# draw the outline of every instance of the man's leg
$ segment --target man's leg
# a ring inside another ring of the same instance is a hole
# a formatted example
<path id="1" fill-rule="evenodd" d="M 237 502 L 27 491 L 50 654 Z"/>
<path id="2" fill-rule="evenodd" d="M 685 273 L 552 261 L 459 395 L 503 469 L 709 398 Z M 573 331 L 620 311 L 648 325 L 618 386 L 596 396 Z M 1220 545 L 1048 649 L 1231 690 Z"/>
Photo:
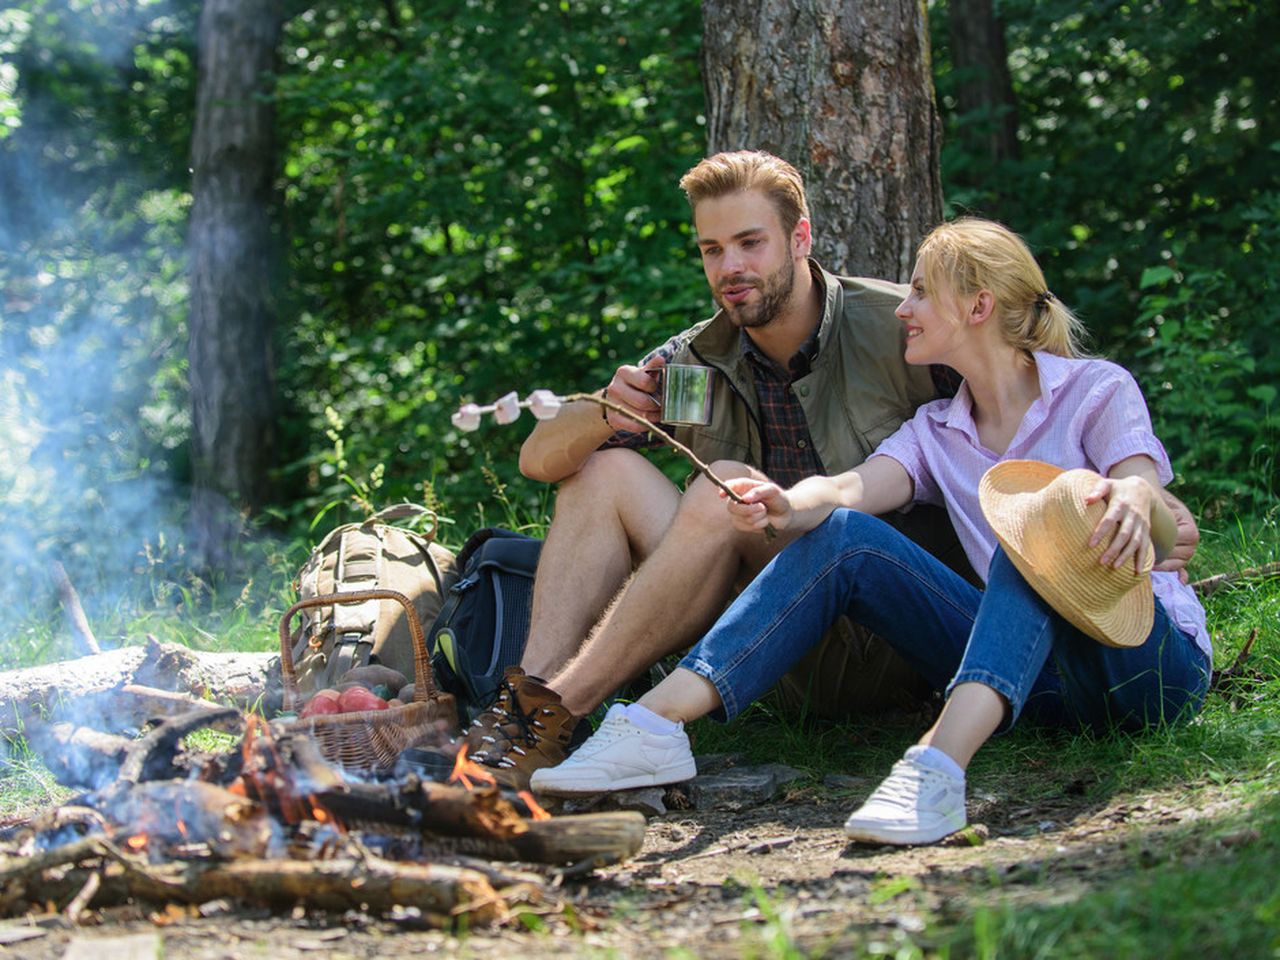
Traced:
<path id="1" fill-rule="evenodd" d="M 619 449 L 595 452 L 576 474 L 562 482 L 557 492 L 555 514 L 542 549 L 535 583 L 530 632 L 520 666 L 508 667 L 493 702 L 473 721 L 466 734 L 467 748 L 474 759 L 495 769 L 495 775 L 509 786 L 524 788 L 533 769 L 562 761 L 573 744 L 579 716 L 570 712 L 544 681 L 576 653 L 596 621 L 638 563 L 651 554 L 674 518 L 681 497 L 675 486 L 643 456 L 631 450 Z"/>
<path id="2" fill-rule="evenodd" d="M 542 549 L 534 589 L 530 631 L 521 664 L 528 674 L 549 678 L 570 660 L 636 565 L 652 554 L 675 516 L 681 498 L 675 486 L 643 456 L 631 450 L 617 449 L 596 452 L 578 473 L 563 481 L 557 491 L 555 513 Z"/>
<path id="3" fill-rule="evenodd" d="M 755 575 L 794 535 L 780 535 L 771 540 L 758 533 L 741 533 L 732 526 L 718 488 L 700 476 L 681 498 L 674 520 L 655 550 L 640 567 L 583 646 L 580 654 L 550 680 L 550 686 L 559 694 L 566 709 L 579 716 L 589 712 L 617 688 L 668 654 L 683 650 L 695 642 L 723 611 L 739 578 Z M 754 473 L 745 465 L 720 461 L 712 466 L 715 473 L 723 479 Z"/>

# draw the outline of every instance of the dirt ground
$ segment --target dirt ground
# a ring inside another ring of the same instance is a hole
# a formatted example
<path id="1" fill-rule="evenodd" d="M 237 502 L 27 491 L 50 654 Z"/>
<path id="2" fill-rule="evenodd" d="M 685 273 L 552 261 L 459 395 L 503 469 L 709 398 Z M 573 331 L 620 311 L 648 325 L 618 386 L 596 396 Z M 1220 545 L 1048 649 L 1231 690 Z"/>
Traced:
<path id="1" fill-rule="evenodd" d="M 358 914 L 283 915 L 234 907 L 204 918 L 176 908 L 160 915 L 137 907 L 88 912 L 74 931 L 50 922 L 36 938 L 0 947 L 0 955 L 45 960 L 132 960 L 136 957 L 194 960 L 325 957 L 330 960 L 393 956 L 660 957 L 682 952 L 695 957 L 779 956 L 777 935 L 806 953 L 850 955 L 875 940 L 887 946 L 924 931 L 926 918 L 952 918 L 985 899 L 1045 903 L 1071 899 L 1115 873 L 1160 860 L 1161 834 L 1227 811 L 1233 805 L 1221 791 L 1200 789 L 1189 804 L 1186 790 L 1093 800 L 1069 790 L 1036 806 L 1016 808 L 980 792 L 970 798 L 970 835 L 937 847 L 900 849 L 849 844 L 840 829 L 848 808 L 873 785 L 839 777 L 825 784 L 790 790 L 772 802 L 738 812 L 677 810 L 650 820 L 643 849 L 634 860 L 577 878 L 558 878 L 548 868 L 535 868 L 548 879 L 547 892 L 522 916 L 462 934 L 420 929 L 412 916 L 381 918 Z"/>

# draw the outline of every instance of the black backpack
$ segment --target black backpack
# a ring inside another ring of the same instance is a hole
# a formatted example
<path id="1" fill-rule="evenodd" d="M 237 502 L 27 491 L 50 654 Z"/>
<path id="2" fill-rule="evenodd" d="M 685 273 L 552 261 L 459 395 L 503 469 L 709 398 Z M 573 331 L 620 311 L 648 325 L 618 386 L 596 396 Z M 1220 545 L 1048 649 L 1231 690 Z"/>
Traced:
<path id="1" fill-rule="evenodd" d="M 432 669 L 438 686 L 457 697 L 460 719 L 464 726 L 490 703 L 507 666 L 520 663 L 530 626 L 534 576 L 543 541 L 501 528 L 483 528 L 470 536 L 457 555 L 458 578 L 447 591 L 443 606 L 428 633 Z"/>

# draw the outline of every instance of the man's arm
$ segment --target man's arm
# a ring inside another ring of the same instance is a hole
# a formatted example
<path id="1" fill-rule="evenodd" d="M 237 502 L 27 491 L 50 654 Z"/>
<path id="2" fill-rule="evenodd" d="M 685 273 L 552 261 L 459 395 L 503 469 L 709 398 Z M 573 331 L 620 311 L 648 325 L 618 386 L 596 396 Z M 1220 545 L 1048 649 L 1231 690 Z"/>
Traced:
<path id="1" fill-rule="evenodd" d="M 1186 505 L 1166 489 L 1161 489 L 1162 499 L 1172 514 L 1176 525 L 1176 540 L 1170 553 L 1153 568 L 1157 571 L 1176 571 L 1182 583 L 1187 583 L 1189 579 L 1186 566 L 1195 552 L 1201 536 L 1194 517 Z"/>
<path id="2" fill-rule="evenodd" d="M 578 401 L 562 408 L 554 419 L 539 422 L 522 445 L 519 458 L 519 468 L 522 474 L 532 480 L 551 483 L 558 482 L 578 471 L 588 457 L 594 452 L 614 433 L 614 429 L 601 416 L 601 407 L 588 401 Z"/>
<path id="3" fill-rule="evenodd" d="M 588 401 L 578 401 L 563 408 L 554 419 L 539 422 L 523 444 L 520 452 L 519 465 L 522 474 L 532 480 L 556 483 L 577 472 L 589 457 L 617 431 L 644 431 L 648 422 L 657 422 L 662 410 L 657 396 L 658 380 L 650 373 L 665 364 L 662 356 L 649 360 L 644 367 L 626 365 L 619 367 L 603 395 L 612 402 L 638 412 L 638 418 L 633 420 Z"/>

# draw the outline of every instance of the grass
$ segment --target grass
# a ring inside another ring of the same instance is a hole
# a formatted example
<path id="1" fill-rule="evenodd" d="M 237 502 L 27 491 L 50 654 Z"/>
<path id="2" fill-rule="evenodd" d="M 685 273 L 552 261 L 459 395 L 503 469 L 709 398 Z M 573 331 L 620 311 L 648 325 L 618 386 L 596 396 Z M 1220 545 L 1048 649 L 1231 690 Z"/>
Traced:
<path id="1" fill-rule="evenodd" d="M 927 933 L 891 947 L 895 956 L 1072 958 L 1131 957 L 1280 956 L 1280 905 L 1275 866 L 1280 856 L 1280 577 L 1242 579 L 1204 599 L 1218 671 L 1231 667 L 1250 636 L 1256 638 L 1240 673 L 1211 692 L 1200 715 L 1189 725 L 1135 736 L 1071 734 L 1022 726 L 984 748 L 970 767 L 971 790 L 992 797 L 996 808 L 1025 807 L 1070 796 L 1075 811 L 1100 808 L 1115 799 L 1160 794 L 1194 804 L 1210 792 L 1229 798 L 1232 813 L 1170 834 L 1148 835 L 1119 851 L 1112 868 L 1090 877 L 1089 892 L 1065 904 L 1033 907 L 998 881 L 976 881 L 966 903 L 948 917 L 934 917 Z M 690 727 L 699 752 L 734 751 L 759 764 L 782 759 L 818 780 L 831 771 L 877 780 L 924 728 L 926 718 L 904 715 L 836 723 L 797 723 L 758 703 L 727 727 L 704 720 Z M 1237 521 L 1221 529 L 1205 530 L 1192 578 L 1259 567 L 1280 557 L 1280 535 L 1274 513 L 1255 522 Z"/>
<path id="2" fill-rule="evenodd" d="M 892 942 L 867 941 L 862 951 L 908 957 L 1280 956 L 1280 902 L 1274 865 L 1280 857 L 1280 577 L 1243 579 L 1205 599 L 1218 670 L 1231 666 L 1251 634 L 1257 637 L 1241 673 L 1212 693 L 1193 724 L 1136 737 L 1074 735 L 1022 726 L 982 750 L 971 767 L 970 784 L 999 810 L 1069 799 L 1075 811 L 1100 808 L 1117 799 L 1180 796 L 1190 805 L 1209 794 L 1229 799 L 1231 813 L 1196 822 L 1194 827 L 1127 839 L 1104 868 L 1088 874 L 1087 892 L 1060 904 L 1029 906 L 1018 885 L 994 875 L 974 879 L 962 903 L 931 920 L 924 934 L 892 931 Z M 306 555 L 306 543 L 257 545 L 243 581 L 210 584 L 172 576 L 161 562 L 144 571 L 142 591 L 92 614 L 103 645 L 140 642 L 148 635 L 206 649 L 271 649 L 279 615 L 291 600 L 290 581 Z M 873 781 L 881 776 L 928 722 L 923 715 L 890 715 L 841 723 L 793 721 L 763 702 L 726 727 L 704 720 L 692 726 L 698 752 L 737 752 L 752 762 L 787 762 L 818 782 L 829 773 L 852 774 Z M 1255 568 L 1280 557 L 1280 527 L 1274 513 L 1252 520 L 1236 520 L 1204 532 L 1192 577 Z M 68 795 L 18 739 L 0 760 L 0 817 L 11 817 L 61 801 Z M 0 670 L 75 656 L 56 606 L 17 624 L 0 654 Z M 800 957 L 824 945 L 798 945 L 788 935 L 775 891 L 750 891 L 744 897 L 765 922 L 753 926 L 749 949 L 757 956 Z M 513 528 L 525 527 L 498 494 L 494 521 Z M 95 585 L 78 584 L 87 597 Z"/>
<path id="3" fill-rule="evenodd" d="M 1134 851 L 1131 867 L 1109 876 L 1078 900 L 1052 907 L 981 906 L 973 911 L 966 923 L 933 931 L 940 950 L 952 956 L 1027 958 L 1160 957 L 1263 957 L 1280 955 L 1280 897 L 1275 880 L 1275 865 L 1280 855 L 1280 799 L 1273 794 L 1240 815 L 1215 823 L 1206 831 L 1186 832 L 1154 849 L 1149 846 Z"/>

